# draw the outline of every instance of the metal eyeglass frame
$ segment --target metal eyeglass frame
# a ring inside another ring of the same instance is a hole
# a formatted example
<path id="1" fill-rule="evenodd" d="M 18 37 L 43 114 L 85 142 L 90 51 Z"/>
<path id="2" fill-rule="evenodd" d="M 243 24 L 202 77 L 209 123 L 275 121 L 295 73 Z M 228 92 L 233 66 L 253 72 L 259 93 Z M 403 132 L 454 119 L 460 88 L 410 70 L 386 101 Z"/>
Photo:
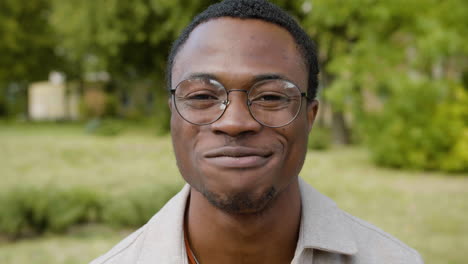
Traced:
<path id="1" fill-rule="evenodd" d="M 248 90 L 240 89 L 233 89 L 227 90 L 223 84 L 216 80 L 209 78 L 200 78 L 196 77 L 182 80 L 177 84 L 175 88 L 170 90 L 171 95 L 173 102 L 178 114 L 187 122 L 191 124 L 199 126 L 208 125 L 213 123 L 219 120 L 224 114 L 230 102 L 229 97 L 229 93 L 236 91 L 241 92 L 245 92 L 247 96 L 247 104 L 250 116 L 261 125 L 272 128 L 277 128 L 282 127 L 288 125 L 294 121 L 297 117 L 301 111 L 302 105 L 302 99 L 300 102 L 297 112 L 291 120 L 284 124 L 276 126 L 271 126 L 264 123 L 258 120 L 252 113 L 250 106 L 253 103 L 248 99 L 249 95 L 253 88 L 261 84 L 269 81 L 278 80 L 291 84 L 300 92 L 301 99 L 305 97 L 308 100 L 310 100 L 306 92 L 302 92 L 299 87 L 292 82 L 291 81 L 279 78 L 275 79 L 268 79 L 257 82 L 252 85 Z M 195 123 L 188 120 L 181 114 L 179 110 L 175 101 L 175 92 L 179 85 L 184 82 L 190 80 L 195 80 L 197 79 L 204 79 L 214 82 L 225 90 L 226 94 L 226 99 L 221 103 L 225 105 L 225 107 L 222 112 L 217 118 L 210 122 L 206 123 Z"/>

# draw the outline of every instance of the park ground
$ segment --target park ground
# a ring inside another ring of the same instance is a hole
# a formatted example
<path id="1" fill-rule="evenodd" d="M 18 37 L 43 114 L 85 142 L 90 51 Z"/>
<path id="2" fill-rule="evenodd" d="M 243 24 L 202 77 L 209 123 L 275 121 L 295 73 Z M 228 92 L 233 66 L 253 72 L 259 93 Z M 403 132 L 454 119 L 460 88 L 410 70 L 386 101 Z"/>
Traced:
<path id="1" fill-rule="evenodd" d="M 342 209 L 379 227 L 403 241 L 420 252 L 427 264 L 465 264 L 468 248 L 468 175 L 399 170 L 380 168 L 372 164 L 368 152 L 363 147 L 333 147 L 325 151 L 310 151 L 300 176 L 321 192 L 334 199 Z M 123 124 L 123 132 L 115 136 L 100 136 L 86 133 L 83 124 L 50 124 L 8 123 L 0 120 L 0 193 L 22 185 L 34 186 L 39 188 L 53 186 L 62 188 L 82 187 L 119 194 L 153 185 L 172 183 L 183 184 L 175 163 L 169 136 L 157 136 L 150 127 L 134 129 L 131 125 Z M 86 263 L 109 249 L 136 228 L 120 229 L 91 224 L 74 227 L 62 234 L 48 234 L 38 237 L 25 238 L 12 242 L 0 236 L 0 263 L 11 264 L 35 263 L 43 264 L 68 263 Z"/>

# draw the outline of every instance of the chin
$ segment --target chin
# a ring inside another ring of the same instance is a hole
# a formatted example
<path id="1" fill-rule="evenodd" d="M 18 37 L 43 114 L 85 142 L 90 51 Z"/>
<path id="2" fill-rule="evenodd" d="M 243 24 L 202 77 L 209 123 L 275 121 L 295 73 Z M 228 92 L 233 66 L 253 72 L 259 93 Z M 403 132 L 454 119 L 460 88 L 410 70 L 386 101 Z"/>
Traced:
<path id="1" fill-rule="evenodd" d="M 206 189 L 202 190 L 199 190 L 210 203 L 217 208 L 225 212 L 232 214 L 252 214 L 259 213 L 265 210 L 275 197 L 277 193 L 276 187 L 272 187 L 268 188 L 259 194 L 253 192 L 243 191 L 239 192 L 235 192 L 228 194 L 220 194 Z"/>

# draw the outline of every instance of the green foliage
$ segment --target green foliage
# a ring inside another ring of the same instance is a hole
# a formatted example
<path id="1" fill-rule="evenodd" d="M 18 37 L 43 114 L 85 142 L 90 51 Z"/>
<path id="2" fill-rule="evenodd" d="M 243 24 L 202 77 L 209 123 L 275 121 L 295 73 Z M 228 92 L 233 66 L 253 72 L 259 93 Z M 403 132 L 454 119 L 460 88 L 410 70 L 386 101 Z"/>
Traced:
<path id="1" fill-rule="evenodd" d="M 49 192 L 49 203 L 43 205 L 46 209 L 44 213 L 48 219 L 49 225 L 46 229 L 52 232 L 63 232 L 69 227 L 80 223 L 95 222 L 100 219 L 100 213 L 102 209 L 101 194 L 92 191 L 92 190 L 76 188 L 77 189 L 65 190 L 60 190 L 57 192 Z"/>
<path id="2" fill-rule="evenodd" d="M 0 196 L 0 207 L 2 210 L 0 216 L 0 233 L 8 234 L 14 237 L 18 236 L 21 232 L 26 226 L 27 220 L 24 214 L 24 209 L 25 205 L 24 197 L 26 193 L 25 191 L 16 190 L 9 193 L 15 193 L 12 195 L 8 195 L 4 193 Z"/>
<path id="3" fill-rule="evenodd" d="M 70 69 L 63 69 L 69 74 L 83 77 L 88 73 L 106 71 L 115 80 L 117 90 L 125 90 L 129 95 L 133 85 L 142 80 L 148 80 L 156 93 L 154 114 L 161 125 L 156 133 L 163 134 L 169 130 L 167 105 L 165 91 L 165 71 L 166 59 L 172 42 L 189 22 L 193 16 L 213 1 L 206 0 L 200 1 L 176 0 L 137 0 L 131 1 L 109 0 L 105 1 L 83 0 L 62 1 L 58 0 L 51 0 L 53 9 L 50 18 L 51 26 L 63 41 L 57 46 L 63 52 L 68 61 L 75 66 Z M 141 112 L 134 108 L 126 115 L 141 117 Z"/>
<path id="4" fill-rule="evenodd" d="M 20 114 L 26 115 L 27 106 L 26 108 L 27 97 L 26 88 L 28 83 L 32 81 L 42 80 L 46 78 L 51 70 L 55 69 L 59 64 L 64 65 L 60 57 L 55 51 L 55 46 L 57 42 L 56 36 L 48 21 L 48 17 L 51 11 L 50 0 L 1 0 L 0 5 L 0 52 L 1 56 L 0 63 L 0 116 L 14 116 Z"/>
<path id="5" fill-rule="evenodd" d="M 366 129 L 369 146 L 377 163 L 385 166 L 429 170 L 443 170 L 451 172 L 468 172 L 468 139 L 466 135 L 468 130 L 468 93 L 461 87 L 454 87 L 449 90 L 455 93 L 446 96 L 440 88 L 444 83 L 432 83 L 428 81 L 403 81 L 400 89 L 394 90 L 394 94 L 386 101 L 381 111 L 377 113 L 370 114 Z"/>
<path id="6" fill-rule="evenodd" d="M 171 198 L 180 190 L 180 186 L 174 185 L 163 184 L 161 185 L 147 187 L 149 188 L 136 190 L 123 195 L 111 197 L 105 202 L 105 206 L 103 212 L 103 222 L 110 226 L 121 227 L 129 226 L 138 227 L 144 224 Z"/>
<path id="7" fill-rule="evenodd" d="M 332 139 L 331 136 L 331 130 L 328 128 L 323 126 L 317 125 L 312 128 L 311 134 L 310 132 L 308 142 L 308 147 L 309 149 L 318 150 L 325 150 L 329 148 L 331 144 Z"/>
<path id="8" fill-rule="evenodd" d="M 3 117 L 7 117 L 8 112 L 7 109 L 7 105 L 6 101 L 5 96 L 6 95 L 2 94 L 2 90 L 0 87 L 0 118 Z M 0 86 L 2 85 L 0 82 Z"/>
<path id="9" fill-rule="evenodd" d="M 0 83 L 5 84 L 13 81 L 17 82 L 27 80 L 31 81 L 40 79 L 46 77 L 51 69 L 58 64 L 58 58 L 54 52 L 54 47 L 56 43 L 55 35 L 48 22 L 48 16 L 51 10 L 49 0 L 2 0 L 0 3 L 0 40 L 0 52 L 1 56 L 0 65 Z M 6 87 L 7 86 L 0 86 L 0 95 Z"/>
<path id="10" fill-rule="evenodd" d="M 393 167 L 458 171 L 465 171 L 467 167 L 464 133 L 468 128 L 466 117 L 460 113 L 466 101 L 456 94 L 463 94 L 467 84 L 461 78 L 465 74 L 468 57 L 467 27 L 468 19 L 468 5 L 466 1 L 459 0 L 437 1 L 416 0 L 408 1 L 383 1 L 359 0 L 355 1 L 319 0 L 317 1 L 304 1 L 302 23 L 318 43 L 319 59 L 322 66 L 322 82 L 324 86 L 324 97 L 332 106 L 334 111 L 346 112 L 354 121 L 351 125 L 356 138 L 368 138 L 375 160 L 380 164 Z"/>
<path id="11" fill-rule="evenodd" d="M 288 10 L 300 23 L 318 44 L 318 55 L 322 71 L 321 80 L 325 102 L 331 104 L 333 113 L 346 115 L 353 123 L 335 127 L 351 127 L 353 138 L 362 139 L 374 134 L 373 127 L 385 120 L 386 126 L 407 126 L 405 130 L 427 128 L 424 133 L 414 132 L 418 140 L 406 147 L 395 147 L 403 144 L 397 132 L 382 133 L 377 139 L 394 146 L 384 151 L 371 143 L 377 162 L 390 166 L 464 171 L 466 156 L 466 124 L 463 115 L 455 114 L 463 103 L 452 103 L 447 96 L 457 94 L 468 86 L 462 79 L 467 76 L 468 46 L 468 15 L 468 2 L 464 0 L 407 0 L 384 1 L 363 0 L 347 1 L 332 0 L 296 1 L 274 0 L 275 3 Z M 26 89 L 28 82 L 46 78 L 48 72 L 53 69 L 65 72 L 70 79 L 83 79 L 91 73 L 108 72 L 117 91 L 129 92 L 140 80 L 148 80 L 148 87 L 154 87 L 155 95 L 153 112 L 158 134 L 165 134 L 169 129 L 169 113 L 167 106 L 164 81 L 165 63 L 172 42 L 195 14 L 216 1 L 212 0 L 195 1 L 183 0 L 136 0 L 132 1 L 110 0 L 101 1 L 87 0 L 2 0 L 0 4 L 0 46 L 0 115 L 15 115 L 26 111 Z M 417 124 L 410 124 L 396 114 L 402 112 L 400 101 L 421 105 L 423 99 L 430 100 L 425 104 L 445 105 L 433 113 L 437 120 L 431 116 L 415 118 Z M 437 83 L 435 94 L 443 98 L 434 102 L 429 95 L 421 97 L 416 92 L 403 95 L 418 85 L 405 79 L 422 79 L 426 83 Z M 114 124 L 105 122 L 90 128 L 94 134 L 117 135 L 121 129 Z M 367 109 L 366 93 L 373 95 L 378 104 L 384 105 L 386 110 L 382 112 Z M 115 117 L 118 101 L 115 97 L 111 97 L 105 111 Z M 438 143 L 415 143 L 419 140 L 426 142 L 438 141 L 440 134 L 457 135 L 457 140 L 442 140 Z M 146 116 L 147 112 L 137 110 L 127 113 L 129 118 Z M 443 162 L 438 153 L 452 153 Z M 310 144 L 323 143 L 312 136 Z"/>
<path id="12" fill-rule="evenodd" d="M 466 214 L 468 202 L 468 177 L 451 177 L 449 173 L 383 169 L 369 162 L 368 150 L 360 147 L 341 147 L 318 153 L 314 152 L 307 156 L 300 176 L 321 192 L 334 199 L 341 208 L 384 229 L 420 252 L 424 258 L 434 264 L 465 263 L 466 253 L 453 245 L 466 245 L 468 236 L 468 214 Z M 161 184 L 183 184 L 172 151 L 170 137 L 156 137 L 150 129 L 142 130 L 127 123 L 128 130 L 116 139 L 90 136 L 84 133 L 81 124 L 69 123 L 22 123 L 0 120 L 0 197 L 25 184 L 40 188 L 53 182 L 55 187 L 47 190 L 71 190 L 77 187 L 92 190 L 103 195 L 107 202 L 109 195 L 123 201 L 126 194 L 135 193 L 143 185 L 142 191 Z M 10 243 L 2 241 L 0 248 L 0 263 L 48 263 L 85 263 L 108 250 L 135 228 L 114 230 L 98 223 L 73 227 L 64 234 L 42 236 Z M 0 205 L 2 217 L 8 203 Z M 132 132 L 132 126 L 139 131 Z M 20 222 L 15 218 L 12 223 Z"/>
<path id="13" fill-rule="evenodd" d="M 52 0 L 53 11 L 50 20 L 54 29 L 63 39 L 60 46 L 64 49 L 67 58 L 80 66 L 84 73 L 88 72 L 105 71 L 109 72 L 113 78 L 140 79 L 154 75 L 156 80 L 164 80 L 165 59 L 172 41 L 198 11 L 207 5 L 208 1 L 195 1 L 177 0 L 173 1 L 151 0 L 136 0 L 131 2 L 116 0 L 99 1 L 87 0 L 61 1 Z"/>
<path id="14" fill-rule="evenodd" d="M 29 82 L 46 79 L 50 71 L 54 70 L 60 65 L 64 66 L 64 62 L 56 51 L 57 38 L 48 21 L 51 10 L 50 0 L 1 0 L 0 5 L 0 52 L 1 56 L 0 61 L 0 116 L 15 117 L 19 116 L 26 119 L 27 103 L 27 93 L 26 89 Z"/>
<path id="15" fill-rule="evenodd" d="M 104 223 L 114 226 L 125 227 L 130 226 L 134 227 L 142 225 L 166 203 L 180 189 L 180 185 L 164 185 L 145 190 L 139 190 L 117 197 L 108 195 L 104 192 L 96 191 L 77 187 L 69 189 L 48 188 L 40 189 L 32 187 L 20 187 L 4 193 L 0 196 L 0 206 L 2 210 L 0 214 L 0 234 L 13 238 L 40 234 L 47 232 L 60 233 L 75 225 L 89 223 Z"/>
<path id="16" fill-rule="evenodd" d="M 120 122 L 118 120 L 112 119 L 102 119 L 96 118 L 87 122 L 85 129 L 87 133 L 93 134 L 101 136 L 116 136 L 120 134 L 124 129 L 124 125 Z"/>
<path id="17" fill-rule="evenodd" d="M 2 194 L 0 198 L 0 203 L 2 210 L 0 214 L 0 232 L 8 235 L 12 237 L 18 237 L 22 235 L 35 234 L 41 234 L 47 231 L 56 232 L 63 232 L 69 227 L 76 224 L 84 222 L 95 221 L 100 210 L 100 199 L 98 195 L 88 190 L 78 188 L 66 191 L 64 190 L 56 190 L 52 188 L 48 188 L 40 190 L 36 188 L 18 188 Z"/>
<path id="18" fill-rule="evenodd" d="M 105 103 L 103 116 L 106 117 L 117 117 L 118 113 L 119 104 L 117 96 L 112 94 L 106 94 L 106 99 Z"/>
<path id="19" fill-rule="evenodd" d="M 154 121 L 157 127 L 157 134 L 160 135 L 166 134 L 170 129 L 170 114 L 171 116 L 170 109 L 168 104 L 168 100 L 169 98 L 167 92 L 168 91 L 161 91 L 156 95 L 155 106 L 156 110 L 154 118 L 155 119 Z"/>

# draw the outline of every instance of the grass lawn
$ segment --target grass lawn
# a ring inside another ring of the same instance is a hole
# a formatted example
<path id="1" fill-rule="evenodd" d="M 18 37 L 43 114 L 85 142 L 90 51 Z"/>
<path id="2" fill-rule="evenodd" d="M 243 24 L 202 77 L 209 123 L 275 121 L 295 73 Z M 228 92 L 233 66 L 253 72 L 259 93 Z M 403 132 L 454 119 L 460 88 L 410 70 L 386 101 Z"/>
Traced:
<path id="1" fill-rule="evenodd" d="M 93 226 L 89 227 L 81 227 L 77 230 L 71 232 L 65 236 L 47 235 L 44 237 L 27 240 L 23 240 L 16 243 L 8 243 L 0 244 L 0 263 L 5 264 L 24 264 L 29 263 L 46 264 L 50 263 L 53 264 L 57 263 L 70 264 L 82 264 L 87 263 L 93 258 L 107 251 L 115 243 L 130 233 L 130 230 L 117 231 L 101 226 Z"/>
<path id="2" fill-rule="evenodd" d="M 83 125 L 63 124 L 26 124 L 6 125 L 0 123 L 0 167 L 2 180 L 0 184 L 0 190 L 21 184 L 31 184 L 37 186 L 55 186 L 63 188 L 75 186 L 104 189 L 116 193 L 129 191 L 129 188 L 137 188 L 154 184 L 183 182 L 178 175 L 171 144 L 167 137 L 157 137 L 151 130 L 143 128 L 137 129 L 127 128 L 122 135 L 113 137 L 106 137 L 87 134 Z"/>
<path id="3" fill-rule="evenodd" d="M 336 148 L 323 152 L 309 152 L 301 176 L 323 193 L 334 199 L 341 208 L 385 230 L 419 251 L 427 263 L 441 263 L 459 264 L 466 263 L 468 248 L 468 175 L 450 175 L 439 173 L 413 172 L 376 168 L 370 161 L 365 149 L 354 148 Z M 162 183 L 183 183 L 176 167 L 169 137 L 156 137 L 150 130 L 126 128 L 121 135 L 114 137 L 103 137 L 86 134 L 83 125 L 57 124 L 11 124 L 0 122 L 0 192 L 21 185 L 32 185 L 42 187 L 52 185 L 61 187 L 82 186 L 118 193 Z M 49 235 L 39 238 L 22 240 L 14 243 L 0 242 L 0 264 L 44 263 L 85 263 L 105 251 L 130 232 L 115 230 L 100 226 L 79 227 L 65 235 Z"/>

